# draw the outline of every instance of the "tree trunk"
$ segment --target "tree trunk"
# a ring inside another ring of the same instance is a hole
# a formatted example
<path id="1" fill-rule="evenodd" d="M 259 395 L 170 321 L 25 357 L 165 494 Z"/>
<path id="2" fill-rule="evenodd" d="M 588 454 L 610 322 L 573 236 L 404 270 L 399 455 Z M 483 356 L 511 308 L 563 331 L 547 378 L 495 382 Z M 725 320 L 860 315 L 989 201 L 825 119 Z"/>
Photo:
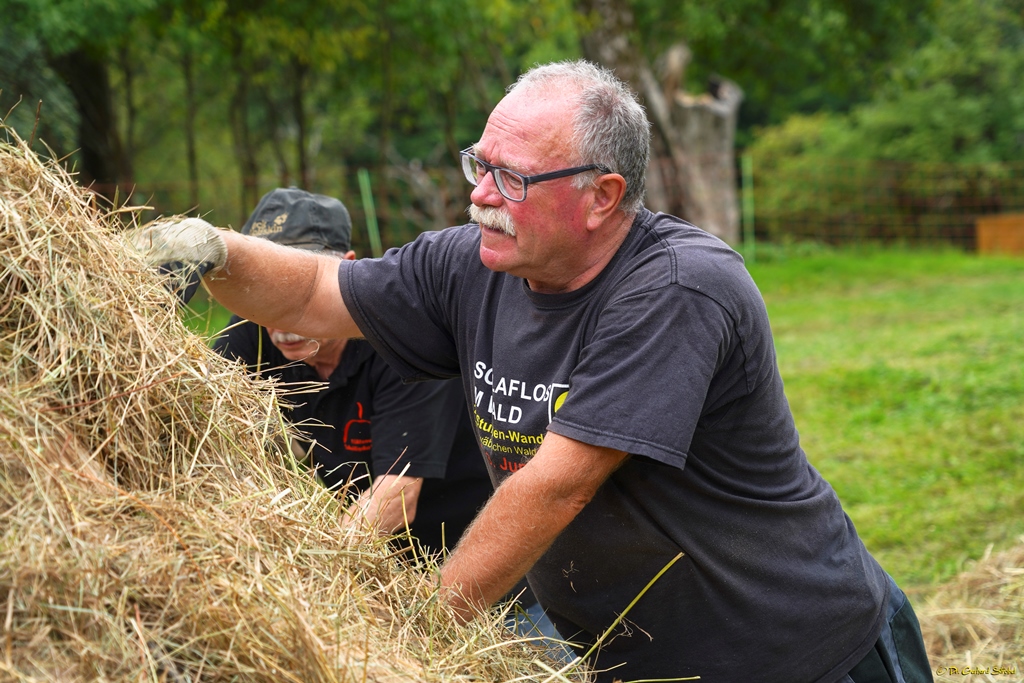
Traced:
<path id="1" fill-rule="evenodd" d="M 258 187 L 258 166 L 248 118 L 249 95 L 251 75 L 244 61 L 242 37 L 236 33 L 232 38 L 232 63 L 238 79 L 231 103 L 231 119 L 234 145 L 241 172 L 241 222 L 245 221 L 249 213 L 255 206 L 259 198 Z"/>
<path id="2" fill-rule="evenodd" d="M 285 150 L 283 128 L 278 113 L 278 107 L 269 90 L 261 87 L 260 91 L 267 121 L 267 131 L 266 138 L 269 139 L 272 154 L 277 162 L 278 176 L 278 187 L 291 187 L 293 183 L 290 168 Z"/>
<path id="3" fill-rule="evenodd" d="M 292 108 L 297 130 L 296 148 L 299 183 L 302 189 L 309 190 L 311 181 L 308 155 L 307 128 L 307 117 L 305 103 L 305 96 L 306 84 L 309 73 L 309 67 L 293 57 L 292 64 L 294 72 L 292 95 Z"/>
<path id="4" fill-rule="evenodd" d="M 593 25 L 591 32 L 582 36 L 582 47 L 584 55 L 588 60 L 601 64 L 614 71 L 619 78 L 631 84 L 637 92 L 641 92 L 638 84 L 640 71 L 646 67 L 644 56 L 631 45 L 635 32 L 632 10 L 625 0 L 576 0 L 577 8 Z"/>
<path id="5" fill-rule="evenodd" d="M 735 245 L 740 237 L 734 143 L 737 117 L 743 94 L 738 85 L 724 79 L 715 79 L 708 93 L 695 96 L 686 93 L 684 86 L 685 70 L 690 58 L 689 50 L 681 43 L 670 49 L 661 61 L 665 63 L 660 81 L 636 45 L 632 11 L 625 0 L 577 0 L 577 7 L 596 23 L 594 30 L 583 38 L 583 51 L 587 58 L 614 70 L 620 78 L 629 82 L 645 103 L 653 126 L 652 154 L 648 174 L 646 204 L 653 210 L 673 213 Z"/>
<path id="6" fill-rule="evenodd" d="M 126 38 L 121 44 L 118 51 L 119 60 L 124 80 L 125 127 L 123 151 L 123 180 L 130 181 L 133 176 L 134 158 L 136 153 L 135 142 L 135 133 L 137 117 L 137 108 L 135 104 L 135 71 L 131 53 L 129 39 Z"/>
<path id="7" fill-rule="evenodd" d="M 51 65 L 68 86 L 75 101 L 79 115 L 78 132 L 78 143 L 82 160 L 79 175 L 82 185 L 91 185 L 96 192 L 113 203 L 122 183 L 129 181 L 122 144 L 117 129 L 105 52 L 98 49 L 92 50 L 87 47 L 81 47 L 71 52 L 49 59 Z"/>
<path id="8" fill-rule="evenodd" d="M 743 93 L 737 84 L 725 79 L 715 79 L 710 83 L 709 92 L 694 96 L 682 89 L 683 75 L 689 59 L 689 50 L 680 43 L 668 52 L 666 61 L 671 65 L 660 84 L 649 70 L 642 72 L 641 79 L 645 99 L 654 119 L 660 151 L 651 156 L 656 166 L 648 173 L 654 187 L 651 208 L 676 214 L 732 244 L 740 242 L 740 218 L 734 148 L 736 123 Z"/>
<path id="9" fill-rule="evenodd" d="M 181 63 L 185 84 L 185 137 L 190 211 L 199 207 L 199 187 L 196 138 L 196 127 L 197 101 L 193 59 L 190 47 L 186 46 L 182 54 Z"/>
<path id="10" fill-rule="evenodd" d="M 391 132 L 394 104 L 394 81 L 392 51 L 391 45 L 393 34 L 391 19 L 389 15 L 388 0 L 379 0 L 378 7 L 380 22 L 378 27 L 381 35 L 381 43 L 378 49 L 380 58 L 381 99 L 379 125 L 378 152 L 377 160 L 378 167 L 376 175 L 375 200 L 376 211 L 383 245 L 390 245 L 392 241 L 390 219 L 388 157 L 391 146 Z"/>
<path id="11" fill-rule="evenodd" d="M 449 158 L 457 164 L 461 163 L 459 156 L 460 147 L 455 135 L 455 130 L 458 111 L 458 100 L 456 94 L 456 85 L 453 83 L 451 88 L 447 89 L 440 93 L 441 100 L 444 112 L 443 137 L 445 148 L 447 151 Z"/>

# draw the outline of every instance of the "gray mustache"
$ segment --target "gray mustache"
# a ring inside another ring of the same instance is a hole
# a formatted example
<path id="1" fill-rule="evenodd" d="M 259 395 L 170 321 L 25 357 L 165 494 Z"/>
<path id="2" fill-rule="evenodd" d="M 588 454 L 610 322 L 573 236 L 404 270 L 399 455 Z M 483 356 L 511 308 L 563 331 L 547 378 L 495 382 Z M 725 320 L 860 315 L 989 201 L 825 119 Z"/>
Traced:
<path id="1" fill-rule="evenodd" d="M 504 209 L 493 207 L 479 207 L 474 204 L 469 206 L 467 210 L 471 219 L 476 223 L 500 230 L 507 235 L 513 237 L 516 235 L 516 231 L 513 219 Z"/>

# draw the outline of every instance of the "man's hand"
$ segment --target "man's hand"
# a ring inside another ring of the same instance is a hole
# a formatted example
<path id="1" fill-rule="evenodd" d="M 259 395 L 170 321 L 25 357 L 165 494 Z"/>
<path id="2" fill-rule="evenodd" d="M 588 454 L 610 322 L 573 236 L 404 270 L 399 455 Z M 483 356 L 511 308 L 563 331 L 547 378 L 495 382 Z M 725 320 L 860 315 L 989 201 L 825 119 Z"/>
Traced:
<path id="1" fill-rule="evenodd" d="M 176 293 L 183 304 L 188 302 L 198 287 L 203 275 L 216 272 L 225 266 L 227 258 L 227 246 L 218 229 L 200 218 L 187 218 L 179 221 L 170 220 L 154 222 L 139 232 L 133 239 L 134 246 L 142 254 L 149 265 L 170 276 L 170 288 Z"/>
<path id="2" fill-rule="evenodd" d="M 415 520 L 418 500 L 422 488 L 423 478 L 400 475 L 384 475 L 376 480 L 370 490 L 364 492 L 357 501 L 350 506 L 343 524 L 361 524 L 385 534 L 398 533 Z"/>
<path id="3" fill-rule="evenodd" d="M 164 220 L 146 227 L 132 241 L 148 263 L 176 276 L 178 296 L 185 302 L 198 285 L 204 274 L 217 273 L 216 277 L 207 277 L 201 281 L 216 300 L 231 312 L 256 324 L 286 330 L 310 338 L 349 339 L 363 336 L 343 301 L 339 285 L 339 259 L 330 256 L 276 244 L 266 239 L 219 229 L 200 219 Z"/>

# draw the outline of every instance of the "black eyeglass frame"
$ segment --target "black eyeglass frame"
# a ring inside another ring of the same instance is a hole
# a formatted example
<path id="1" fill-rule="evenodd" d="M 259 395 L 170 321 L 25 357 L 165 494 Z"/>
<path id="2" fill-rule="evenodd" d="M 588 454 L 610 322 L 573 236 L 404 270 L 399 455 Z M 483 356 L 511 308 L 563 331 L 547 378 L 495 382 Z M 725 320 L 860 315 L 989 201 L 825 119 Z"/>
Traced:
<path id="1" fill-rule="evenodd" d="M 539 174 L 527 176 L 507 168 L 488 163 L 472 154 L 474 148 L 470 147 L 460 152 L 464 176 L 474 186 L 478 186 L 479 181 L 471 171 L 469 160 L 473 161 L 484 168 L 485 172 L 491 173 L 496 186 L 503 197 L 513 202 L 524 202 L 527 196 L 527 191 L 530 184 L 575 175 L 593 170 L 599 170 L 602 174 L 614 173 L 610 168 L 600 164 L 592 164 Z M 505 173 L 510 174 L 520 179 L 523 183 L 522 198 L 517 199 L 509 196 L 500 177 Z"/>

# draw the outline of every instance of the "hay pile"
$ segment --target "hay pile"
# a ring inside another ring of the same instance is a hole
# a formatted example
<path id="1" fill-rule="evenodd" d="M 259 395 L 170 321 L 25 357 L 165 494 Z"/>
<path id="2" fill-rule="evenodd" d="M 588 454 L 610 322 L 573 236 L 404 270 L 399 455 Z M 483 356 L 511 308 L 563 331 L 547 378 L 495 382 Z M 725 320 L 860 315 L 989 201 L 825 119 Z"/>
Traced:
<path id="1" fill-rule="evenodd" d="M 0 681 L 455 681 L 560 680 L 533 644 L 513 641 L 493 622 L 459 627 L 436 598 L 431 576 L 401 567 L 383 542 L 341 530 L 337 501 L 301 471 L 292 471 L 279 444 L 286 431 L 271 387 L 254 383 L 179 323 L 173 298 L 115 232 L 126 218 L 100 214 L 83 190 L 55 165 L 42 163 L 17 139 L 0 145 Z"/>
<path id="2" fill-rule="evenodd" d="M 928 652 L 937 673 L 936 681 L 970 680 L 983 681 L 1024 681 L 1024 555 L 1024 536 L 1017 545 L 999 554 L 988 553 L 971 568 L 930 596 L 918 610 Z"/>

